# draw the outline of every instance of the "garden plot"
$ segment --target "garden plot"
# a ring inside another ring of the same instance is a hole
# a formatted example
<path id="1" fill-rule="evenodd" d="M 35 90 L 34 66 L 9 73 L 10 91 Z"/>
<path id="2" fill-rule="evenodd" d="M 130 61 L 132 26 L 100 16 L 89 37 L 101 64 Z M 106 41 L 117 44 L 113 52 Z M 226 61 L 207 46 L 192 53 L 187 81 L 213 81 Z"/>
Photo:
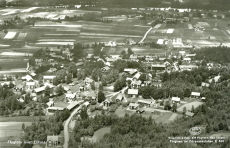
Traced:
<path id="1" fill-rule="evenodd" d="M 57 19 L 64 20 L 66 16 L 66 15 L 61 15 L 51 18 L 53 20 L 59 20 Z"/>
<path id="2" fill-rule="evenodd" d="M 33 14 L 32 18 L 33 17 L 39 17 L 43 18 L 50 12 L 41 12 Z"/>
<path id="3" fill-rule="evenodd" d="M 35 24 L 36 27 L 74 27 L 79 28 L 83 26 L 81 25 L 73 25 L 59 24 Z"/>
<path id="4" fill-rule="evenodd" d="M 226 30 L 229 35 L 230 35 L 230 30 Z"/>
<path id="5" fill-rule="evenodd" d="M 11 45 L 1 44 L 0 44 L 0 48 L 3 47 L 1 48 L 8 47 Z"/>
<path id="6" fill-rule="evenodd" d="M 160 28 L 162 24 L 157 24 L 157 25 L 153 27 L 156 29 Z"/>
<path id="7" fill-rule="evenodd" d="M 174 29 L 169 29 L 165 32 L 169 34 L 170 34 L 174 32 Z"/>
<path id="8" fill-rule="evenodd" d="M 5 39 L 12 39 L 16 36 L 17 32 L 8 32 L 4 38 Z"/>
<path id="9" fill-rule="evenodd" d="M 2 52 L 0 55 L 3 56 L 32 56 L 34 55 L 29 53 L 15 52 Z"/>
<path id="10" fill-rule="evenodd" d="M 32 8 L 25 9 L 20 12 L 29 12 L 33 10 L 40 8 L 38 7 L 30 7 Z"/>
<path id="11" fill-rule="evenodd" d="M 205 27 L 210 27 L 210 25 L 206 22 L 197 22 L 198 25 Z"/>
<path id="12" fill-rule="evenodd" d="M 179 107 L 177 110 L 177 111 L 182 112 L 184 107 L 186 107 L 186 109 L 191 111 L 193 105 L 194 107 L 194 109 L 203 104 L 202 102 L 190 102 L 192 103 L 188 103 Z"/>
<path id="13" fill-rule="evenodd" d="M 188 24 L 188 28 L 190 29 L 194 29 L 193 28 L 192 24 Z"/>
<path id="14" fill-rule="evenodd" d="M 50 14 L 48 15 L 44 18 L 51 19 L 57 16 L 57 14 Z"/>
<path id="15" fill-rule="evenodd" d="M 125 35 L 111 34 L 101 34 L 97 33 L 99 34 L 93 33 L 80 33 L 80 35 L 84 35 L 87 36 L 85 35 L 92 36 L 100 36 L 113 37 L 135 37 L 133 38 L 138 37 L 143 37 L 141 36 L 135 36 Z"/>
<path id="16" fill-rule="evenodd" d="M 59 39 L 41 39 L 37 41 L 40 42 L 60 42 L 58 41 L 63 42 L 74 42 L 77 40 L 73 39 L 65 39 L 61 38 Z"/>
<path id="17" fill-rule="evenodd" d="M 17 38 L 18 40 L 22 40 L 26 37 L 27 33 L 20 33 Z"/>
<path id="18" fill-rule="evenodd" d="M 7 9 L 2 11 L 6 11 L 6 13 L 1 14 L 4 16 L 13 14 L 18 13 L 16 12 L 20 9 Z"/>

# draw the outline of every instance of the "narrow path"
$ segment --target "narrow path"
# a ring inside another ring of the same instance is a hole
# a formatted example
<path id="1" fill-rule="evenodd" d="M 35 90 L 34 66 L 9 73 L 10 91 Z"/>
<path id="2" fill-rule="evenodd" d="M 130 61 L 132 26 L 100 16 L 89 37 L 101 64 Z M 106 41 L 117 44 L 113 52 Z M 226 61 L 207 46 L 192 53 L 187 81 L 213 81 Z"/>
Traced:
<path id="1" fill-rule="evenodd" d="M 69 124 L 73 116 L 81 109 L 82 105 L 81 105 L 73 111 L 70 116 L 65 122 L 64 127 L 64 143 L 63 148 L 68 148 L 69 136 L 69 129 L 68 131 L 69 127 Z"/>
<path id="2" fill-rule="evenodd" d="M 145 39 L 147 36 L 147 34 L 154 28 L 151 27 L 145 34 L 141 41 L 138 43 L 142 43 Z"/>

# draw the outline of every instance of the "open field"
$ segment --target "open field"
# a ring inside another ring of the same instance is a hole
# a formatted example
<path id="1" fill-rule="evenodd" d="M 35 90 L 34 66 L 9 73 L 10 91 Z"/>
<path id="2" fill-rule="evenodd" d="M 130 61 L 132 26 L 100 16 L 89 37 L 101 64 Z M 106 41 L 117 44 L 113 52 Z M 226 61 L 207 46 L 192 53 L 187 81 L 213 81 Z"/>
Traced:
<path id="1" fill-rule="evenodd" d="M 35 117 L 31 116 L 23 116 L 9 117 L 5 117 L 1 116 L 0 119 L 1 124 L 3 122 L 20 122 L 18 123 L 23 122 L 33 122 L 31 121 L 36 120 L 40 118 L 41 117 L 45 117 L 43 116 L 38 117 L 40 116 L 33 116 Z"/>
<path id="2" fill-rule="evenodd" d="M 24 123 L 26 127 L 27 126 L 31 125 L 31 122 L 21 122 L 22 121 L 18 122 L 0 122 L 0 146 L 1 148 L 12 147 L 20 147 L 20 144 L 14 144 L 8 143 L 8 140 L 15 141 L 20 141 L 22 136 L 23 136 L 22 125 Z"/>
<path id="3" fill-rule="evenodd" d="M 19 68 L 25 68 L 26 70 L 26 66 L 27 62 L 22 59 L 16 59 L 12 58 L 12 56 L 10 57 L 13 59 L 0 59 L 0 65 L 2 68 L 2 70 L 6 70 L 13 69 L 9 71 L 14 71 L 15 68 L 18 72 Z"/>
<path id="4" fill-rule="evenodd" d="M 203 102 L 190 102 L 192 103 L 185 104 L 181 106 L 177 109 L 177 111 L 182 112 L 184 107 L 186 107 L 186 109 L 191 111 L 192 106 L 194 106 L 194 108 L 197 108 L 198 106 L 203 104 Z"/>

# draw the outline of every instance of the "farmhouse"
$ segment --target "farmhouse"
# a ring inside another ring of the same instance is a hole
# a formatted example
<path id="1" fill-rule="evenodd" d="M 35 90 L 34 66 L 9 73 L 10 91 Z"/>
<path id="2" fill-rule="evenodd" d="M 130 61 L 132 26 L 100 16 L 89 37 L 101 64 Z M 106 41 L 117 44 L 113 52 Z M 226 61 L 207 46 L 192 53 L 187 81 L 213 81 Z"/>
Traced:
<path id="1" fill-rule="evenodd" d="M 134 88 L 135 89 L 140 87 L 142 83 L 142 81 L 134 79 L 131 83 L 132 88 Z"/>
<path id="2" fill-rule="evenodd" d="M 136 69 L 130 68 L 126 68 L 125 67 L 124 72 L 126 72 L 132 75 L 136 73 L 138 70 Z"/>
<path id="3" fill-rule="evenodd" d="M 75 102 L 71 102 L 71 104 L 69 104 L 66 108 L 71 111 L 79 105 L 81 105 L 79 104 L 83 101 L 73 101 Z"/>
<path id="4" fill-rule="evenodd" d="M 198 68 L 198 66 L 194 65 L 179 65 L 180 70 L 182 71 L 186 70 L 191 71 L 193 69 Z"/>
<path id="5" fill-rule="evenodd" d="M 171 101 L 173 102 L 171 103 L 180 103 L 180 98 L 178 97 L 172 97 Z"/>
<path id="6" fill-rule="evenodd" d="M 139 60 L 137 55 L 132 55 L 134 54 L 130 55 L 130 58 L 129 59 L 133 61 L 137 61 L 138 63 Z"/>
<path id="7" fill-rule="evenodd" d="M 76 65 L 78 67 L 83 65 L 83 62 L 77 62 Z"/>
<path id="8" fill-rule="evenodd" d="M 128 89 L 128 95 L 133 97 L 133 98 L 137 97 L 138 93 L 138 89 Z"/>
<path id="9" fill-rule="evenodd" d="M 121 59 L 121 56 L 119 55 L 110 55 L 110 58 L 117 59 Z"/>
<path id="10" fill-rule="evenodd" d="M 36 65 L 40 65 L 43 61 L 43 59 L 35 59 L 35 63 Z"/>
<path id="11" fill-rule="evenodd" d="M 84 82 L 86 83 L 84 84 L 89 84 L 93 82 L 94 80 L 90 78 L 86 77 L 88 78 L 85 78 Z"/>
<path id="12" fill-rule="evenodd" d="M 165 70 L 166 66 L 163 64 L 151 64 L 151 70 Z"/>
<path id="13" fill-rule="evenodd" d="M 76 93 L 67 93 L 65 96 L 66 99 L 70 102 L 75 101 L 76 97 Z"/>
<path id="14" fill-rule="evenodd" d="M 47 82 L 48 83 L 52 83 L 53 85 L 53 81 L 56 76 L 50 75 L 52 76 L 43 76 L 43 83 Z"/>
<path id="15" fill-rule="evenodd" d="M 138 72 L 133 76 L 133 80 L 138 80 L 140 77 L 142 73 L 141 72 Z"/>
<path id="16" fill-rule="evenodd" d="M 117 46 L 116 42 L 112 41 L 107 42 L 109 43 L 105 43 L 105 46 L 110 47 L 116 47 Z"/>
<path id="17" fill-rule="evenodd" d="M 34 79 L 29 75 L 27 73 L 27 75 L 22 77 L 21 79 L 26 81 L 30 81 Z"/>
<path id="18" fill-rule="evenodd" d="M 35 96 L 40 95 L 41 95 L 45 89 L 44 85 L 43 87 L 36 88 L 31 92 L 34 93 L 37 95 Z"/>
<path id="19" fill-rule="evenodd" d="M 57 111 L 62 111 L 66 108 L 60 107 L 48 107 L 47 110 L 48 113 L 55 113 Z"/>
<path id="20" fill-rule="evenodd" d="M 36 82 L 26 82 L 26 88 L 29 89 L 34 89 L 36 86 Z"/>
<path id="21" fill-rule="evenodd" d="M 135 103 L 130 103 L 129 105 L 129 109 L 133 110 L 137 110 L 139 106 L 139 104 Z"/>
<path id="22" fill-rule="evenodd" d="M 179 51 L 179 56 L 184 56 L 186 52 L 184 51 Z"/>
<path id="23" fill-rule="evenodd" d="M 196 98 L 200 97 L 200 92 L 192 92 L 191 95 L 191 97 L 195 97 Z"/>
<path id="24" fill-rule="evenodd" d="M 149 107 L 153 105 L 155 102 L 156 101 L 143 100 L 138 100 L 138 104 Z"/>
<path id="25" fill-rule="evenodd" d="M 210 84 L 203 82 L 202 82 L 201 86 L 204 87 L 209 87 L 210 85 Z"/>
<path id="26" fill-rule="evenodd" d="M 196 56 L 196 54 L 186 54 L 185 57 L 189 57 L 192 58 Z"/>
<path id="27" fill-rule="evenodd" d="M 214 78 L 210 79 L 209 78 L 209 83 L 215 82 L 216 83 L 219 81 L 220 77 L 221 76 L 215 76 Z"/>
<path id="28" fill-rule="evenodd" d="M 191 58 L 184 58 L 183 61 L 187 62 L 191 62 Z"/>

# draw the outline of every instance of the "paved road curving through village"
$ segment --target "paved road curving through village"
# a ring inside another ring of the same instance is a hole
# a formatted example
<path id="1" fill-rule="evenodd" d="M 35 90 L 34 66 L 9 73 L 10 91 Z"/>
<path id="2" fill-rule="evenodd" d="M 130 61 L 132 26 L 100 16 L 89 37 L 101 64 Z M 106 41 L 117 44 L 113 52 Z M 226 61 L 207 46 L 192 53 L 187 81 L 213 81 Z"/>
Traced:
<path id="1" fill-rule="evenodd" d="M 73 116 L 81 109 L 82 105 L 81 105 L 73 111 L 70 116 L 65 122 L 64 127 L 64 143 L 63 148 L 68 148 L 69 136 L 69 124 Z"/>

